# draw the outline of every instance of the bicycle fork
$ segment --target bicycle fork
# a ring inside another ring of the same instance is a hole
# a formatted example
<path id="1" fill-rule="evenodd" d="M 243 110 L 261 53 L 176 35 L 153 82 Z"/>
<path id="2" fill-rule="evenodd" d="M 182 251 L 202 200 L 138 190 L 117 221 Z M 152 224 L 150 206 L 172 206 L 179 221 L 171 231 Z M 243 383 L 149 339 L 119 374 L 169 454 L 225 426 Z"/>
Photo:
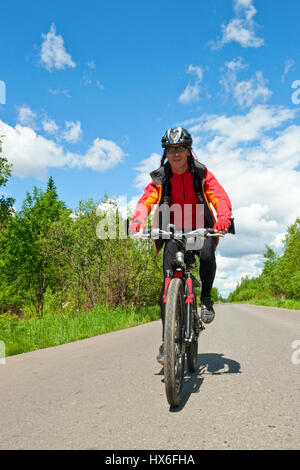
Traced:
<path id="1" fill-rule="evenodd" d="M 186 298 L 185 302 L 186 306 L 186 322 L 185 326 L 184 339 L 185 343 L 191 343 L 195 339 L 197 340 L 199 335 L 205 328 L 196 311 L 192 314 L 194 296 L 193 289 L 193 281 L 191 273 L 188 271 L 186 272 L 185 291 L 185 296 Z M 192 323 L 194 317 L 194 331 Z"/>

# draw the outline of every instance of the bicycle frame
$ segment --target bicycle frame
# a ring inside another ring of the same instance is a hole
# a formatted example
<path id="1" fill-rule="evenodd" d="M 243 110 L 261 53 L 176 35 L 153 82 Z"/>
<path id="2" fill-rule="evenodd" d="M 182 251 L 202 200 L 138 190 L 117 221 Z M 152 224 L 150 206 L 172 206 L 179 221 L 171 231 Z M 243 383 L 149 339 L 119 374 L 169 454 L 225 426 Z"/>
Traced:
<path id="1" fill-rule="evenodd" d="M 225 236 L 221 233 L 216 232 L 210 228 L 199 228 L 186 233 L 185 233 L 180 230 L 176 231 L 176 227 L 170 223 L 167 228 L 170 230 L 154 229 L 146 230 L 141 234 L 133 237 L 137 239 L 141 238 L 154 239 L 161 237 L 168 239 L 174 240 L 180 250 L 176 254 L 176 258 L 172 263 L 172 270 L 168 270 L 165 274 L 165 285 L 163 297 L 163 303 L 166 304 L 167 300 L 167 293 L 170 282 L 173 277 L 181 277 L 184 283 L 186 311 L 184 338 L 184 344 L 193 342 L 193 334 L 191 321 L 192 317 L 191 313 L 194 295 L 193 290 L 193 280 L 198 281 L 191 275 L 191 270 L 192 266 L 195 261 L 195 253 L 190 250 L 186 250 L 187 240 L 191 238 L 199 237 L 204 239 L 208 237 L 221 237 Z M 198 334 L 205 328 L 200 319 L 200 326 Z"/>
<path id="2" fill-rule="evenodd" d="M 186 251 L 186 239 L 182 240 L 175 240 L 175 242 L 178 246 L 179 250 L 176 254 L 176 259 L 172 263 L 173 271 L 167 269 L 165 280 L 165 286 L 163 298 L 163 302 L 167 303 L 167 294 L 169 283 L 173 277 L 180 277 L 184 283 L 185 301 L 186 309 L 185 307 L 184 330 L 184 338 L 183 336 L 184 343 L 191 343 L 194 339 L 192 327 L 192 307 L 194 298 L 193 285 L 193 277 L 191 273 L 192 266 L 195 261 L 195 254 L 191 251 Z M 204 328 L 203 324 L 198 333 Z"/>

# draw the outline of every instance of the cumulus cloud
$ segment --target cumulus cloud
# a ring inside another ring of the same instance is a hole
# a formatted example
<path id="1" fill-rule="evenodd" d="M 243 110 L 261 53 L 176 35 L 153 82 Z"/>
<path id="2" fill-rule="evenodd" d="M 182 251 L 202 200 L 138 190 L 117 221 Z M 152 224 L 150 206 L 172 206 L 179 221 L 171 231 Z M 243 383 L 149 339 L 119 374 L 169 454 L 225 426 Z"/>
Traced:
<path id="1" fill-rule="evenodd" d="M 89 168 L 100 172 L 104 172 L 120 163 L 126 155 L 120 147 L 112 141 L 98 138 L 95 139 L 85 154 L 80 154 L 67 151 L 60 145 L 55 142 L 40 135 L 31 128 L 17 124 L 14 128 L 0 120 L 0 135 L 4 135 L 3 142 L 3 151 L 9 162 L 13 164 L 13 174 L 20 177 L 35 177 L 43 179 L 47 176 L 48 169 L 52 167 L 59 168 L 59 167 L 78 168 L 84 169 Z"/>
<path id="2" fill-rule="evenodd" d="M 226 65 L 222 68 L 223 74 L 220 83 L 225 89 L 227 93 L 232 95 L 236 102 L 241 106 L 251 107 L 255 103 L 259 102 L 266 103 L 273 93 L 268 87 L 268 80 L 265 79 L 261 71 L 256 71 L 255 76 L 249 79 L 242 80 L 238 81 L 238 73 L 248 68 L 248 65 L 240 58 L 238 58 L 224 64 Z"/>
<path id="3" fill-rule="evenodd" d="M 221 48 L 226 44 L 232 42 L 238 42 L 243 48 L 252 47 L 256 48 L 260 47 L 264 44 L 264 40 L 256 35 L 256 25 L 253 19 L 257 11 L 253 5 L 253 0 L 233 0 L 233 6 L 236 16 L 227 24 L 222 24 L 221 27 L 222 34 L 221 38 L 216 41 L 211 41 L 210 44 L 213 49 Z"/>
<path id="4" fill-rule="evenodd" d="M 178 99 L 179 102 L 183 104 L 189 104 L 199 100 L 200 87 L 197 81 L 194 85 L 189 83 Z"/>
<path id="5" fill-rule="evenodd" d="M 52 71 L 53 69 L 62 70 L 70 67 L 75 69 L 76 65 L 72 59 L 71 55 L 67 53 L 64 45 L 64 41 L 61 35 L 56 35 L 56 28 L 54 24 L 51 24 L 50 31 L 46 34 L 42 34 L 43 41 L 41 46 L 40 55 L 40 59 L 41 63 L 48 71 Z"/>
<path id="6" fill-rule="evenodd" d="M 268 82 L 263 76 L 261 71 L 256 72 L 255 77 L 248 80 L 244 80 L 236 83 L 234 89 L 234 96 L 237 101 L 240 105 L 252 106 L 254 102 L 260 101 L 264 103 L 269 99 L 272 93 L 267 86 Z"/>
<path id="7" fill-rule="evenodd" d="M 83 133 L 81 127 L 81 122 L 79 121 L 76 122 L 66 121 L 65 126 L 65 132 L 64 130 L 63 136 L 64 140 L 65 140 L 70 143 L 74 143 L 78 142 L 81 137 Z"/>
<path id="8" fill-rule="evenodd" d="M 149 173 L 151 172 L 160 166 L 160 161 L 162 156 L 156 153 L 152 153 L 149 157 L 141 161 L 139 166 L 135 169 L 138 173 L 135 179 L 135 186 L 138 188 L 143 188 L 152 181 L 151 180 Z"/>
<path id="9" fill-rule="evenodd" d="M 36 128 L 36 123 L 35 121 L 37 117 L 36 113 L 32 111 L 30 107 L 26 105 L 24 105 L 20 107 L 19 106 L 17 120 L 20 124 L 34 128 Z"/>
<path id="10" fill-rule="evenodd" d="M 75 155 L 75 160 L 73 166 L 78 166 L 83 167 L 90 168 L 96 171 L 103 172 L 115 166 L 121 162 L 126 154 L 122 150 L 119 146 L 112 141 L 98 138 L 96 138 L 93 143 L 88 150 L 86 154 L 81 156 Z"/>
<path id="11" fill-rule="evenodd" d="M 236 258 L 221 256 L 218 249 L 216 254 L 217 270 L 214 285 L 217 286 L 223 297 L 227 297 L 236 287 L 239 281 L 247 276 L 250 278 L 258 276 L 261 272 L 263 265 L 263 263 L 260 255 L 247 255 Z M 222 239 L 221 243 L 223 243 Z"/>
<path id="12" fill-rule="evenodd" d="M 59 127 L 54 120 L 47 117 L 42 121 L 42 125 L 43 129 L 46 133 L 54 135 L 58 132 L 59 128 Z"/>

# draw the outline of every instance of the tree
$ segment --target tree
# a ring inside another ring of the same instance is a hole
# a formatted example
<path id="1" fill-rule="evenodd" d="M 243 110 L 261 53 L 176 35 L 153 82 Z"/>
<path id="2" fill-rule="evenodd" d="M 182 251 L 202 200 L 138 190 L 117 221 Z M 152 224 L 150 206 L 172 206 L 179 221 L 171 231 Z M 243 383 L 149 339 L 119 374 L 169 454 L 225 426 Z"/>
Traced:
<path id="1" fill-rule="evenodd" d="M 13 213 L 13 205 L 16 200 L 10 197 L 6 198 L 2 195 L 0 198 L 0 233 L 6 226 L 9 219 Z M 0 186 L 5 186 L 11 175 L 12 164 L 8 164 L 8 160 L 4 156 L 0 155 Z M 2 153 L 2 143 L 0 139 L 0 154 Z"/>
<path id="2" fill-rule="evenodd" d="M 2 308 L 19 309 L 27 302 L 31 302 L 34 306 L 38 315 L 42 316 L 44 304 L 44 297 L 47 287 L 55 289 L 57 285 L 57 268 L 53 263 L 49 253 L 48 235 L 53 224 L 59 220 L 69 217 L 70 210 L 66 208 L 64 203 L 58 199 L 54 182 L 50 180 L 50 186 L 45 193 L 35 186 L 31 195 L 28 191 L 21 210 L 10 221 L 0 240 L 1 292 Z"/>
<path id="3" fill-rule="evenodd" d="M 298 217 L 294 224 L 288 228 L 284 243 L 284 251 L 282 256 L 278 256 L 268 245 L 264 254 L 265 261 L 263 271 L 259 277 L 251 279 L 245 278 L 239 283 L 234 292 L 230 294 L 229 301 L 239 301 L 263 298 L 292 299 L 300 299 L 300 220 Z"/>

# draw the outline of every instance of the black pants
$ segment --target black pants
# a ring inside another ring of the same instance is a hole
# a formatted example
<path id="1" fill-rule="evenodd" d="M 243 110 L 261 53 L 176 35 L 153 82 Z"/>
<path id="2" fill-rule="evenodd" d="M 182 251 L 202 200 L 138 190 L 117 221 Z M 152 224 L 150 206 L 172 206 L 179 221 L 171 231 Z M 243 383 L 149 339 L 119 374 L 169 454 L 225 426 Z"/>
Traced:
<path id="1" fill-rule="evenodd" d="M 201 293 L 201 298 L 210 297 L 216 271 L 215 249 L 217 241 L 218 240 L 212 237 L 204 240 L 203 246 L 200 251 L 195 251 L 199 258 L 200 262 L 200 267 L 199 272 L 202 286 Z M 164 278 L 166 271 L 172 269 L 171 264 L 175 257 L 178 250 L 176 243 L 172 240 L 167 240 L 164 247 L 163 262 L 163 268 Z M 164 328 L 165 306 L 163 302 L 164 286 L 164 279 L 160 296 L 160 301 L 161 315 L 163 327 L 163 331 L 162 335 L 164 335 Z"/>

